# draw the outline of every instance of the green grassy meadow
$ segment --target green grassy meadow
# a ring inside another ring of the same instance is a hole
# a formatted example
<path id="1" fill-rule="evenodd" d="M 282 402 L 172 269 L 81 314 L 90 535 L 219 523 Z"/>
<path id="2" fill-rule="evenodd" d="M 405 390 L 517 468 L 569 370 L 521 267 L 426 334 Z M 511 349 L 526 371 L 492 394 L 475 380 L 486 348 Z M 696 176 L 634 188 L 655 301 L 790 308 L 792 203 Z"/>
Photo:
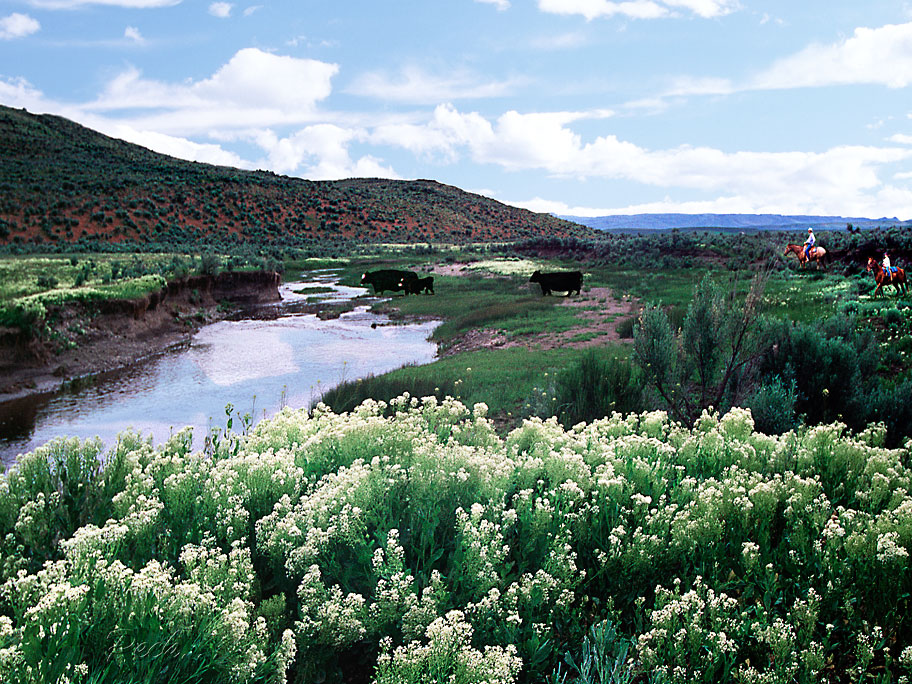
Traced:
<path id="1" fill-rule="evenodd" d="M 909 400 L 912 396 L 912 311 L 908 297 L 871 298 L 873 283 L 868 273 L 768 271 L 756 325 L 747 332 L 756 351 L 722 395 L 729 405 L 700 409 L 688 424 L 674 419 L 642 361 L 641 308 L 667 323 L 665 347 L 655 354 L 685 397 L 699 397 L 695 358 L 709 378 L 718 376 L 727 341 L 756 271 L 706 263 L 651 272 L 624 264 L 586 263 L 584 292 L 608 287 L 590 307 L 565 307 L 561 296 L 543 297 L 527 284 L 530 271 L 573 268 L 571 258 L 464 250 L 396 249 L 340 258 L 287 261 L 287 278 L 325 268 L 339 269 L 343 283 L 356 285 L 365 269 L 404 268 L 425 272 L 440 264 L 463 266 L 457 275 L 435 275 L 435 295 L 392 296 L 373 305 L 394 320 L 441 318 L 433 339 L 452 353 L 468 336 L 489 333 L 517 346 L 445 354 L 436 361 L 342 384 L 324 394 L 321 404 L 224 431 L 196 452 L 185 430 L 157 447 L 135 434 L 122 434 L 117 444 L 61 439 L 24 456 L 0 480 L 0 680 L 23 682 L 311 682 L 497 684 L 898 683 L 912 678 L 912 517 Z M 31 258 L 31 262 L 0 261 L 2 304 L 73 289 L 83 260 Z M 634 302 L 631 338 L 602 343 L 584 318 L 610 302 Z M 148 274 L 85 287 L 139 287 Z M 576 349 L 552 340 L 556 333 L 591 346 Z M 98 257 L 94 276 L 112 272 L 108 258 Z M 174 256 L 138 257 L 146 263 L 167 265 Z"/>

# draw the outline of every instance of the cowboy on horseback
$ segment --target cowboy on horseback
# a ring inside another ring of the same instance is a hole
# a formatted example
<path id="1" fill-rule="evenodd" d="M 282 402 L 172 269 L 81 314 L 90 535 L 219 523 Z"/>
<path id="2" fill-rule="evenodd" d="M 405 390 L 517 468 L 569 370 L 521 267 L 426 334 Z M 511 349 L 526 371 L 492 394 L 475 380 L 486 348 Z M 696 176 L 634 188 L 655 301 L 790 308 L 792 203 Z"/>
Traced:
<path id="1" fill-rule="evenodd" d="M 814 248 L 816 241 L 811 226 L 808 229 L 808 237 L 804 244 L 805 250 L 805 260 L 809 261 L 811 257 L 810 254 L 811 250 Z"/>
<path id="2" fill-rule="evenodd" d="M 884 252 L 883 260 L 882 264 L 884 269 L 889 272 L 891 268 L 891 263 L 888 252 Z"/>

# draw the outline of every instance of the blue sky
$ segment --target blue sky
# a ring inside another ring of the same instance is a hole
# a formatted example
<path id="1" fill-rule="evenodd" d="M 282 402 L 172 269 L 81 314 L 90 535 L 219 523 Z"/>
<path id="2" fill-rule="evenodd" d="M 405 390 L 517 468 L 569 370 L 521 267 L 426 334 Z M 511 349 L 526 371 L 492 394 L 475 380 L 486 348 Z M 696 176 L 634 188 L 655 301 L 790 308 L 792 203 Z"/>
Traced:
<path id="1" fill-rule="evenodd" d="M 64 116 L 100 131 L 174 156 L 321 180 L 354 177 L 430 178 L 532 210 L 584 215 L 650 212 L 799 213 L 912 219 L 912 0 L 789 0 L 437 0 L 201 2 L 194 0 L 0 0 L 0 104 Z"/>

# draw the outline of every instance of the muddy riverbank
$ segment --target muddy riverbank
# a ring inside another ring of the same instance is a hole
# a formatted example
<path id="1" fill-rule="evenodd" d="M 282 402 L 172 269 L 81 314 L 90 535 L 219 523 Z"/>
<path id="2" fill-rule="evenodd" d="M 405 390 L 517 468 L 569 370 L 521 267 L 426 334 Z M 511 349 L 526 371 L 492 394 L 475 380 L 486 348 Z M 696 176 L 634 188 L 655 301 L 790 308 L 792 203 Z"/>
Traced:
<path id="1" fill-rule="evenodd" d="M 241 271 L 208 276 L 194 276 L 173 280 L 160 290 L 136 299 L 68 303 L 48 311 L 48 326 L 41 335 L 30 335 L 16 329 L 0 329 L 0 402 L 35 394 L 55 392 L 68 383 L 87 377 L 116 371 L 134 365 L 187 342 L 203 325 L 227 318 L 239 309 L 279 301 L 280 274 L 268 271 Z"/>

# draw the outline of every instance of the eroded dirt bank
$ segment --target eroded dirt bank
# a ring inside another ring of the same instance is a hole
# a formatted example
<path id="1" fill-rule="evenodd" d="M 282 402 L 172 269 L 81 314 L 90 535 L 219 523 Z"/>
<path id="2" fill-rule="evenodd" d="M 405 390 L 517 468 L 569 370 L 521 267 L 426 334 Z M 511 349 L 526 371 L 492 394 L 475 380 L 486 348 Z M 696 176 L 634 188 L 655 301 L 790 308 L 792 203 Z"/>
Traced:
<path id="1" fill-rule="evenodd" d="M 214 276 L 193 276 L 171 281 L 160 290 L 137 299 L 68 304 L 48 311 L 48 330 L 37 338 L 13 329 L 0 329 L 0 402 L 29 394 L 55 391 L 68 381 L 124 368 L 189 340 L 191 335 L 204 324 L 225 318 L 240 307 L 279 301 L 280 274 L 268 271 L 222 273 Z"/>

